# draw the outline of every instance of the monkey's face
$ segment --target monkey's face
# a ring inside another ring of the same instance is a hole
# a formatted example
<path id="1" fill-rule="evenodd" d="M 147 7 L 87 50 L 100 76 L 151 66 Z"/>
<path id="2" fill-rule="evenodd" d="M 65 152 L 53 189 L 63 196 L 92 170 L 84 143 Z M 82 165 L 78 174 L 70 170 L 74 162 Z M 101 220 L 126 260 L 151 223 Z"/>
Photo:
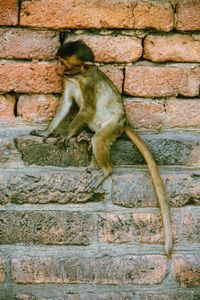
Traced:
<path id="1" fill-rule="evenodd" d="M 78 59 L 76 55 L 73 55 L 68 57 L 62 58 L 59 57 L 59 62 L 60 62 L 57 68 L 57 70 L 58 74 L 63 73 L 66 69 L 67 71 L 82 66 L 83 64 L 83 62 L 82 61 Z"/>

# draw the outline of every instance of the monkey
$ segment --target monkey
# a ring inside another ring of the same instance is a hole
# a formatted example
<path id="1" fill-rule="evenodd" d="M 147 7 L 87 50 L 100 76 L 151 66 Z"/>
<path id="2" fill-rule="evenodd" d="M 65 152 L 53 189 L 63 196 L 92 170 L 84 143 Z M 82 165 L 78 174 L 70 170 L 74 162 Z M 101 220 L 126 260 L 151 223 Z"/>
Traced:
<path id="1" fill-rule="evenodd" d="M 131 128 L 126 119 L 122 96 L 109 78 L 93 64 L 95 59 L 93 51 L 81 40 L 65 42 L 58 50 L 57 55 L 59 62 L 57 69 L 58 74 L 62 75 L 64 88 L 60 104 L 54 117 L 46 130 L 34 130 L 30 134 L 43 137 L 43 142 L 50 136 L 59 125 L 66 115 L 68 115 L 74 102 L 78 105 L 79 109 L 77 114 L 69 125 L 66 137 L 60 140 L 67 145 L 70 139 L 78 134 L 83 127 L 87 126 L 94 134 L 91 139 L 92 151 L 92 159 L 87 171 L 92 172 L 96 165 L 100 167 L 100 174 L 92 174 L 86 188 L 86 192 L 90 192 L 96 189 L 112 172 L 113 168 L 110 156 L 110 148 L 114 141 L 125 131 L 128 137 L 139 150 L 143 156 L 148 166 L 157 197 L 160 205 L 165 241 L 165 250 L 167 257 L 171 256 L 173 243 L 172 238 L 172 232 L 170 220 L 170 213 L 164 185 L 157 165 L 150 151 L 145 143 L 133 129 Z M 80 135 L 79 140 L 86 138 Z"/>

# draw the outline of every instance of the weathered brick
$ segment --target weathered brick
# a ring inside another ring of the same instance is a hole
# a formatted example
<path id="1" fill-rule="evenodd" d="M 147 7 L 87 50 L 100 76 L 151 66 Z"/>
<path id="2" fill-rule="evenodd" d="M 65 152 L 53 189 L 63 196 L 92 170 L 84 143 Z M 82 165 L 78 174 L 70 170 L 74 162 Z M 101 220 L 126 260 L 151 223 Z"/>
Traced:
<path id="1" fill-rule="evenodd" d="M 15 97 L 8 94 L 6 95 L 0 95 L 0 123 L 3 122 L 9 123 L 10 122 L 14 122 L 15 120 L 14 110 L 16 101 Z"/>
<path id="2" fill-rule="evenodd" d="M 173 128 L 174 127 L 184 127 L 182 128 L 191 127 L 200 127 L 200 99 L 181 99 L 171 98 L 167 100 L 166 105 L 166 109 L 168 122 L 168 126 Z"/>
<path id="3" fill-rule="evenodd" d="M 0 0 L 0 25 L 17 25 L 18 23 L 18 0 L 10 0 L 4 1 L 6 0 Z"/>
<path id="4" fill-rule="evenodd" d="M 141 39 L 136 38 L 127 36 L 120 35 L 114 36 L 89 35 L 83 34 L 85 35 L 78 35 L 73 36 L 69 35 L 65 41 L 82 39 L 93 51 L 95 55 L 95 61 L 100 62 L 120 62 L 118 63 L 126 62 L 130 62 L 138 60 L 142 54 L 142 50 Z"/>
<path id="5" fill-rule="evenodd" d="M 0 86 L 0 91 L 13 91 L 23 93 L 62 93 L 62 81 L 61 77 L 57 73 L 57 63 L 51 62 L 52 63 L 42 62 L 34 63 L 26 62 L 2 61 L 0 65 L 0 79 L 1 77 Z M 122 89 L 123 71 L 115 67 L 110 66 L 102 67 L 101 69 L 106 73 L 118 88 L 120 90 Z"/>
<path id="6" fill-rule="evenodd" d="M 5 279 L 5 269 L 4 258 L 2 257 L 0 257 L 0 282 L 3 282 Z"/>
<path id="7" fill-rule="evenodd" d="M 199 0 L 178 0 L 177 9 L 177 20 L 176 29 L 181 30 L 200 30 L 200 4 Z"/>
<path id="8" fill-rule="evenodd" d="M 185 287 L 192 288 L 190 287 L 200 286 L 200 259 L 199 255 L 192 254 L 194 255 L 175 255 L 173 258 L 173 267 L 175 276 L 177 281 L 182 288 L 187 288 Z"/>
<path id="9" fill-rule="evenodd" d="M 55 294 L 53 290 L 50 291 L 50 287 L 48 285 L 48 291 L 37 293 L 39 292 L 23 293 L 17 293 L 15 300 L 55 300 L 53 299 L 62 300 L 120 300 L 173 300 L 199 300 L 199 293 L 198 289 L 172 289 L 168 290 L 167 288 L 163 288 L 162 291 L 153 292 L 139 291 L 135 292 L 131 291 L 125 292 L 118 291 L 117 287 L 112 287 L 113 292 L 105 292 L 102 286 L 102 292 L 74 293 L 69 294 L 63 291 L 58 295 L 58 288 L 54 286 Z M 9 299 L 8 295 L 8 297 L 4 299 Z"/>
<path id="10" fill-rule="evenodd" d="M 16 144 L 18 149 L 22 155 L 24 162 L 29 165 L 32 164 L 43 165 L 52 165 L 61 167 L 74 166 L 87 166 L 90 160 L 91 155 L 91 151 L 88 151 L 88 143 L 77 143 L 75 138 L 70 141 L 70 147 L 64 148 L 54 144 L 56 143 L 55 139 L 50 138 L 44 143 L 40 137 L 27 136 L 25 137 L 16 137 Z M 200 150 L 200 136 L 194 134 L 186 135 L 171 135 L 167 133 L 159 134 L 140 134 L 149 147 L 157 163 L 163 165 L 178 165 L 182 164 L 187 165 L 200 165 L 200 159 L 198 154 Z M 139 151 L 130 140 L 121 138 L 119 138 L 113 145 L 111 152 L 111 157 L 114 164 L 119 165 L 145 164 L 144 158 Z"/>
<path id="11" fill-rule="evenodd" d="M 183 221 L 184 227 L 183 232 L 185 239 L 189 241 L 191 243 L 200 243 L 200 213 L 199 209 L 197 208 L 196 207 L 194 212 L 192 212 L 192 210 L 187 213 L 184 214 Z M 199 215 L 198 212 L 198 210 L 199 211 Z"/>
<path id="12" fill-rule="evenodd" d="M 55 289 L 56 289 L 55 295 L 53 291 L 50 294 L 49 290 L 49 286 L 47 291 L 46 289 L 46 293 L 41 293 L 41 295 L 33 296 L 29 294 L 19 293 L 17 294 L 16 299 L 17 300 L 51 300 L 55 299 L 62 300 L 108 300 L 134 300 L 129 293 L 123 292 L 104 292 L 106 291 L 98 292 L 91 292 L 85 293 L 77 292 L 71 293 L 63 292 L 58 298 L 58 289 L 54 288 Z M 47 292 L 49 295 L 48 297 Z"/>
<path id="13" fill-rule="evenodd" d="M 69 147 L 66 148 L 59 145 L 54 138 L 50 138 L 44 143 L 40 137 L 33 137 L 20 137 L 16 139 L 17 147 L 20 152 L 23 153 L 23 159 L 27 164 L 47 165 L 51 165 L 60 167 L 73 166 L 86 166 L 90 163 L 91 151 L 88 151 L 88 143 L 84 142 L 78 143 L 74 137 L 69 143 Z"/>
<path id="14" fill-rule="evenodd" d="M 61 171 L 45 170 L 23 170 L 18 169 L 17 173 L 12 171 L 1 172 L 0 177 L 0 203 L 5 203 L 10 202 L 18 204 L 28 203 L 31 204 L 60 203 L 83 203 L 89 201 L 103 201 L 105 194 L 105 190 L 99 189 L 91 193 L 85 193 L 84 190 L 88 181 L 88 175 L 84 172 Z"/>
<path id="15" fill-rule="evenodd" d="M 142 292 L 139 299 L 142 300 L 184 300 L 198 300 L 199 296 L 199 292 L 198 289 L 193 290 L 191 289 L 174 289 L 170 288 L 169 290 L 165 288 L 163 288 L 162 291 L 152 293 L 151 291 L 147 292 Z M 25 300 L 27 299 L 22 299 Z"/>
<path id="16" fill-rule="evenodd" d="M 134 101 L 126 98 L 125 103 L 125 111 L 129 122 L 133 128 L 137 128 L 160 129 L 163 125 L 164 118 L 166 114 L 165 113 L 165 109 L 163 103 L 160 103 L 155 101 L 145 100 L 147 101 L 142 100 L 142 101 L 138 100 Z"/>
<path id="17" fill-rule="evenodd" d="M 22 5 L 20 23 L 22 25 L 38 27 L 63 28 L 154 28 L 158 30 L 170 31 L 173 27 L 173 13 L 170 1 L 166 0 L 167 1 L 162 0 L 152 3 L 152 1 L 145 1 L 139 2 L 135 0 L 131 1 L 130 0 L 126 1 L 120 0 L 116 1 L 112 0 L 95 1 L 77 0 L 79 1 L 71 0 L 58 0 L 56 3 L 52 0 L 39 0 L 41 1 L 34 0 L 32 1 L 23 1 Z"/>
<path id="18" fill-rule="evenodd" d="M 11 161 L 15 161 L 15 165 L 19 156 L 19 152 L 16 148 L 13 139 L 4 137 L 1 137 L 0 140 L 0 166 L 2 166 L 10 163 L 8 162 Z"/>
<path id="19" fill-rule="evenodd" d="M 37 31 L 19 28 L 0 28 L 0 58 L 14 58 L 23 59 L 21 58 L 30 59 L 43 59 L 47 60 L 54 59 L 57 50 L 60 44 L 59 41 L 59 34 L 55 32 L 51 31 Z"/>
<path id="20" fill-rule="evenodd" d="M 119 205 L 126 207 L 154 207 L 158 205 L 156 196 L 150 178 L 150 176 L 147 172 L 143 173 L 136 170 L 131 171 L 133 172 L 128 172 L 125 174 L 115 174 L 112 176 L 113 180 L 112 189 L 112 200 L 114 204 Z M 184 206 L 190 204 L 200 204 L 200 174 L 197 172 L 184 172 L 172 171 L 169 173 L 165 171 L 161 173 L 163 179 L 165 184 L 168 198 L 171 206 L 175 207 L 179 207 Z"/>
<path id="21" fill-rule="evenodd" d="M 179 65 L 167 66 L 163 67 L 151 66 L 142 66 L 126 67 L 125 77 L 124 90 L 125 93 L 133 96 L 152 97 L 157 97 L 174 96 L 181 95 L 183 96 L 194 97 L 199 95 L 200 76 L 199 78 L 200 69 L 198 67 L 194 68 L 185 66 L 177 66 Z"/>
<path id="22" fill-rule="evenodd" d="M 169 35 L 148 35 L 144 40 L 144 53 L 143 55 L 146 59 L 157 62 L 173 61 L 180 62 L 200 62 L 200 34 L 185 35 L 187 34 L 171 34 Z"/>
<path id="23" fill-rule="evenodd" d="M 166 257 L 159 255 L 136 256 L 126 255 L 127 256 L 114 257 L 108 256 L 91 258 L 78 256 L 70 257 L 55 258 L 47 257 L 43 258 L 35 257 L 17 257 L 12 259 L 12 274 L 14 282 L 23 284 L 32 283 L 75 283 L 110 284 L 157 284 L 162 282 L 167 274 L 167 261 Z"/>
<path id="24" fill-rule="evenodd" d="M 171 1 L 165 0 L 160 0 L 156 1 L 138 1 L 136 6 L 133 12 L 135 21 L 134 27 L 137 28 L 141 29 L 148 28 L 152 28 L 163 31 L 169 31 L 173 29 L 174 19 L 173 11 L 171 3 Z"/>
<path id="25" fill-rule="evenodd" d="M 0 214 L 0 244 L 28 243 L 29 244 L 47 244 L 51 245 L 56 244 L 61 245 L 65 244 L 78 245 L 87 245 L 91 243 L 93 232 L 93 224 L 91 216 L 84 214 L 73 212 L 54 212 L 50 211 L 36 212 L 32 211 L 24 212 L 20 212 L 14 211 L 10 212 L 1 211 Z"/>
<path id="26" fill-rule="evenodd" d="M 135 213 L 127 215 L 121 214 L 117 214 L 105 213 L 100 215 L 99 226 L 99 236 L 101 241 L 111 243 L 128 243 L 130 242 L 146 244 L 159 244 L 163 242 L 162 233 L 162 226 L 160 216 L 158 212 L 156 213 Z"/>
<path id="27" fill-rule="evenodd" d="M 21 117 L 22 117 L 23 120 L 31 122 L 36 122 L 40 123 L 51 120 L 55 114 L 57 107 L 59 103 L 59 98 L 53 95 L 46 95 L 39 94 L 35 95 L 21 95 L 19 98 L 17 108 L 17 115 Z"/>
<path id="28" fill-rule="evenodd" d="M 42 63 L 44 62 L 39 63 L 21 62 L 7 62 L 9 61 L 0 63 L 0 79 L 1 77 L 0 86 L 0 91 L 12 91 L 26 93 L 58 93 L 62 92 L 62 81 L 60 77 L 56 74 L 56 68 L 57 64 L 53 63 Z"/>
<path id="29" fill-rule="evenodd" d="M 173 300 L 198 300 L 199 296 L 199 292 L 198 289 L 171 289 L 163 288 L 162 291 L 152 292 L 151 291 L 147 292 L 146 290 L 142 291 L 132 292 L 134 291 L 123 292 L 119 291 L 117 287 L 112 287 L 113 292 L 105 291 L 102 286 L 102 292 L 88 292 L 86 293 L 76 292 L 68 294 L 68 293 L 64 291 L 59 293 L 56 285 L 51 291 L 48 285 L 48 292 L 46 288 L 45 292 L 39 291 L 41 292 L 31 292 L 31 295 L 29 292 L 25 293 L 18 293 L 15 297 L 16 300 L 65 300 L 120 300 Z M 4 298 L 9 300 L 9 293 L 8 296 Z"/>

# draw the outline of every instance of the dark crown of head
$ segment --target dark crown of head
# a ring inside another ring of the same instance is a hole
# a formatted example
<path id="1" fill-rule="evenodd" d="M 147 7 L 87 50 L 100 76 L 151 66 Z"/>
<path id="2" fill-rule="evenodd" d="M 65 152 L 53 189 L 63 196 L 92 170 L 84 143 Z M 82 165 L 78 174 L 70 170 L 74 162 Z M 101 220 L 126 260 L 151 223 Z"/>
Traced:
<path id="1" fill-rule="evenodd" d="M 76 55 L 78 59 L 79 59 L 82 61 L 87 61 L 94 62 L 94 54 L 90 48 L 81 40 L 79 40 L 77 41 L 69 42 L 65 43 L 58 49 L 57 56 L 63 58 L 70 57 L 68 56 Z"/>

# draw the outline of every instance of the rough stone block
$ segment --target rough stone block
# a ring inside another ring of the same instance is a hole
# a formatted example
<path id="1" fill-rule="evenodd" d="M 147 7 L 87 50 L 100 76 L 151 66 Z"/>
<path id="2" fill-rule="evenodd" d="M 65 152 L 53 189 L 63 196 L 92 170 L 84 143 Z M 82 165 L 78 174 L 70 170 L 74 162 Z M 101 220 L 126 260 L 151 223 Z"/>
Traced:
<path id="1" fill-rule="evenodd" d="M 167 273 L 167 261 L 166 257 L 159 255 L 133 256 L 127 255 L 124 257 L 114 257 L 108 256 L 92 258 L 82 257 L 71 257 L 55 258 L 47 257 L 43 258 L 35 257 L 20 257 L 12 259 L 12 274 L 14 282 L 23 284 L 34 283 L 71 283 L 76 284 L 80 283 L 103 284 L 139 284 L 137 285 L 145 284 L 151 285 L 161 283 L 164 279 Z"/>

